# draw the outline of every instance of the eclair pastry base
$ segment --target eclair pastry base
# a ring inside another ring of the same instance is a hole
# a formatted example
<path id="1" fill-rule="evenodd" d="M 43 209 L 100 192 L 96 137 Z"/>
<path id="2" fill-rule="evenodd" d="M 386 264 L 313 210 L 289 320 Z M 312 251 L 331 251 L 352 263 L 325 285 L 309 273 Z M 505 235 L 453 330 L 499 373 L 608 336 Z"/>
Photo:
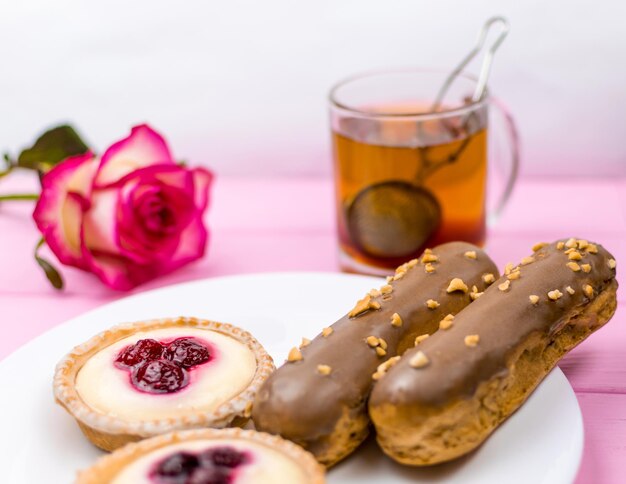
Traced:
<path id="1" fill-rule="evenodd" d="M 53 387 L 56 401 L 72 415 L 87 438 L 95 445 L 104 450 L 111 451 L 128 443 L 172 431 L 206 427 L 221 428 L 230 425 L 243 425 L 249 418 L 252 402 L 256 393 L 261 385 L 274 369 L 273 361 L 257 340 L 249 333 L 229 324 L 193 318 L 179 317 L 154 320 L 118 325 L 95 336 L 83 344 L 76 347 L 57 364 Z M 77 376 L 83 366 L 93 356 L 109 346 L 138 332 L 164 329 L 167 328 L 180 328 L 183 333 L 185 329 L 194 328 L 215 332 L 228 337 L 246 346 L 254 355 L 256 362 L 256 369 L 250 383 L 237 395 L 215 408 L 205 411 L 190 411 L 184 415 L 147 419 L 127 419 L 98 411 L 86 403 L 77 390 L 76 384 Z"/>
<path id="2" fill-rule="evenodd" d="M 326 329 L 312 341 L 294 352 L 302 359 L 289 361 L 270 376 L 257 395 L 252 415 L 257 429 L 282 436 L 297 443 L 314 454 L 318 461 L 329 467 L 347 456 L 367 437 L 370 427 L 367 402 L 378 368 L 391 358 L 413 346 L 416 336 L 433 333 L 438 329 L 440 321 L 450 313 L 455 314 L 471 303 L 473 285 L 481 292 L 488 285 L 483 276 L 497 276 L 497 268 L 487 255 L 477 247 L 464 242 L 453 242 L 436 247 L 422 256 L 399 267 L 394 275 L 378 290 L 373 290 L 357 303 L 354 310 Z M 452 281 L 463 279 L 465 291 L 449 288 Z M 319 366 L 330 369 L 329 374 L 320 374 Z M 400 317 L 400 324 L 392 324 Z"/>
<path id="3" fill-rule="evenodd" d="M 460 313 L 456 321 L 455 332 L 437 334 L 430 342 L 407 353 L 400 363 L 382 379 L 372 393 L 369 405 L 370 416 L 375 425 L 379 444 L 386 454 L 402 464 L 421 466 L 436 464 L 457 458 L 475 449 L 507 418 L 518 409 L 547 374 L 565 354 L 606 323 L 615 312 L 617 283 L 614 276 L 615 262 L 603 248 L 594 253 L 585 253 L 580 263 L 591 264 L 589 271 L 570 267 L 567 253 L 554 247 L 562 245 L 562 241 L 537 252 L 521 265 L 521 272 L 507 281 L 506 275 L 493 286 L 477 304 Z M 410 367 L 410 359 L 420 349 L 431 361 L 422 367 Z M 468 333 L 479 335 L 477 345 L 458 343 Z"/>
<path id="4" fill-rule="evenodd" d="M 90 468 L 79 473 L 76 484 L 108 484 L 114 480 L 131 464 L 146 455 L 159 449 L 186 442 L 199 441 L 226 441 L 239 440 L 252 443 L 256 446 L 261 446 L 278 452 L 298 465 L 307 477 L 307 484 L 325 484 L 324 470 L 311 455 L 295 444 L 272 435 L 238 428 L 228 429 L 201 429 L 170 433 L 127 445 L 113 453 L 101 458 Z"/>
<path id="5" fill-rule="evenodd" d="M 447 405 L 438 412 L 429 408 L 417 409 L 404 409 L 391 406 L 376 407 L 370 410 L 372 417 L 376 422 L 377 440 L 383 451 L 395 460 L 403 464 L 418 466 L 431 465 L 452 460 L 471 451 L 482 443 L 500 424 L 520 407 L 536 387 L 565 354 L 608 321 L 615 312 L 617 283 L 613 280 L 609 287 L 602 292 L 582 312 L 572 315 L 565 328 L 556 338 L 532 337 L 517 351 L 517 357 L 510 362 L 510 373 L 506 377 L 494 378 L 481 384 L 472 399 L 460 399 Z M 418 432 L 414 427 L 402 424 L 415 418 L 414 412 L 420 412 L 424 419 L 428 418 L 428 424 L 420 426 Z"/>

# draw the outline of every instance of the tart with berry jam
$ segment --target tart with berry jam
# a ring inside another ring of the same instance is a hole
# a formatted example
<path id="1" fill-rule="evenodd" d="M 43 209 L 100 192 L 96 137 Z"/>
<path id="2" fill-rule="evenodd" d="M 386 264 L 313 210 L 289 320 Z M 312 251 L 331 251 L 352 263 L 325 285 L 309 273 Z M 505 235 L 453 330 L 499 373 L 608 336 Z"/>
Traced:
<path id="1" fill-rule="evenodd" d="M 253 399 L 260 386 L 274 369 L 272 359 L 252 335 L 232 325 L 193 318 L 174 318 L 119 325 L 101 333 L 74 349 L 57 364 L 54 380 L 54 397 L 77 421 L 84 434 L 98 447 L 110 451 L 130 442 L 177 430 L 208 427 L 217 428 L 244 424 L 249 417 Z"/>
<path id="2" fill-rule="evenodd" d="M 91 468 L 79 473 L 77 484 L 323 484 L 325 480 L 323 468 L 310 453 L 293 443 L 276 436 L 249 430 L 232 428 L 219 430 L 211 429 L 192 430 L 171 433 L 127 445 L 112 454 L 103 457 Z"/>

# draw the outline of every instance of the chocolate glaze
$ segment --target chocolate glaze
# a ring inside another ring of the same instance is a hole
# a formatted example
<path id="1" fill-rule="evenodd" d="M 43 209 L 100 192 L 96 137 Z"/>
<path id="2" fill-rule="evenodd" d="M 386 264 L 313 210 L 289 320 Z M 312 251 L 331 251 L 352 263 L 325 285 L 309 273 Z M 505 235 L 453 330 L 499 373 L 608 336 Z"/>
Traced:
<path id="1" fill-rule="evenodd" d="M 481 292 L 486 286 L 482 279 L 483 274 L 491 273 L 498 277 L 497 267 L 483 251 L 469 243 L 453 242 L 436 247 L 431 251 L 440 261 L 432 263 L 436 271 L 428 274 L 422 261 L 407 270 L 403 277 L 389 283 L 393 288 L 392 294 L 372 297 L 371 301 L 380 303 L 380 309 L 372 309 L 353 318 L 346 315 L 331 326 L 334 331 L 327 337 L 319 335 L 307 346 L 302 348 L 302 360 L 285 364 L 271 375 L 257 394 L 252 416 L 257 429 L 283 436 L 306 446 L 332 434 L 341 415 L 347 409 L 353 410 L 364 406 L 372 386 L 372 375 L 381 363 L 414 345 L 415 336 L 434 332 L 438 327 L 439 321 L 449 313 L 456 314 L 471 302 L 470 293 L 456 292 L 448 294 L 446 290 L 452 278 L 460 278 L 471 288 L 475 284 Z M 383 338 L 387 342 L 386 356 L 380 357 L 365 341 L 368 336 Z M 332 370 L 328 376 L 319 375 L 317 365 L 329 365 Z M 392 326 L 391 321 L 393 313 L 398 313 L 404 323 L 399 327 Z M 429 298 L 440 302 L 439 308 L 429 309 L 425 304 Z M 476 260 L 463 255 L 468 251 L 476 251 Z"/>
<path id="2" fill-rule="evenodd" d="M 582 270 L 575 272 L 566 265 L 569 261 L 565 248 L 558 250 L 555 243 L 541 249 L 533 254 L 535 261 L 520 267 L 520 279 L 511 280 L 508 291 L 499 290 L 498 285 L 508 280 L 506 275 L 489 287 L 481 297 L 457 316 L 451 328 L 437 333 L 406 353 L 374 387 L 369 404 L 371 408 L 386 404 L 405 407 L 444 406 L 459 398 L 472 397 L 479 384 L 508 371 L 507 363 L 518 347 L 534 333 L 555 334 L 577 310 L 585 306 L 591 300 L 582 288 L 587 284 L 594 288 L 594 297 L 615 278 L 615 269 L 609 268 L 609 260 L 614 257 L 598 244 L 598 254 L 593 254 L 580 249 L 582 260 L 574 261 L 580 265 L 591 264 L 591 270 L 588 274 Z M 430 361 L 424 368 L 411 368 L 409 359 L 418 351 L 422 351 Z M 476 347 L 468 347 L 464 342 L 465 335 L 478 334 L 480 339 Z M 558 300 L 551 300 L 547 293 L 557 289 L 563 294 Z M 529 299 L 530 294 L 540 296 L 535 306 Z M 567 292 L 568 285 L 575 290 L 574 295 Z"/>

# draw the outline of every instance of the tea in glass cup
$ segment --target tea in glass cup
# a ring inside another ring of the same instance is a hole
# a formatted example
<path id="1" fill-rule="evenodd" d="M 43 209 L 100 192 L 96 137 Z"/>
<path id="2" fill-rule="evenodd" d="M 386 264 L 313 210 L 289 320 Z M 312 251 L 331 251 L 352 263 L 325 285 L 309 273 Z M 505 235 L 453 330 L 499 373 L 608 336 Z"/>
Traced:
<path id="1" fill-rule="evenodd" d="M 485 243 L 487 214 L 486 201 L 488 146 L 489 95 L 476 102 L 471 101 L 475 79 L 461 75 L 446 95 L 447 103 L 432 112 L 432 102 L 447 73 L 434 71 L 399 71 L 371 74 L 350 79 L 339 84 L 331 91 L 331 115 L 340 263 L 343 270 L 373 274 L 387 274 L 390 269 L 418 255 L 427 247 L 454 240 L 463 240 L 481 246 Z"/>

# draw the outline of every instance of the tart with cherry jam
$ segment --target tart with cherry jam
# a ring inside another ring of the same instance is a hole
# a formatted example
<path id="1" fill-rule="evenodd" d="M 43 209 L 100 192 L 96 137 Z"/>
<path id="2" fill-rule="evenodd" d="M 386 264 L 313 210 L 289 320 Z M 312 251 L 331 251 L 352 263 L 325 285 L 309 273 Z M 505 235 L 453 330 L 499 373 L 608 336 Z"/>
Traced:
<path id="1" fill-rule="evenodd" d="M 324 469 L 310 453 L 293 443 L 276 436 L 250 430 L 233 428 L 217 430 L 213 429 L 193 430 L 167 434 L 127 445 L 111 454 L 101 458 L 91 468 L 79 473 L 77 484 L 325 484 Z"/>
<path id="2" fill-rule="evenodd" d="M 103 332 L 73 350 L 57 364 L 54 380 L 55 399 L 74 417 L 85 434 L 94 444 L 105 450 L 112 450 L 130 442 L 177 430 L 208 427 L 218 428 L 244 423 L 249 416 L 252 402 L 261 384 L 274 369 L 272 360 L 257 340 L 248 333 L 232 325 L 193 318 L 177 318 L 147 321 L 120 325 Z"/>

